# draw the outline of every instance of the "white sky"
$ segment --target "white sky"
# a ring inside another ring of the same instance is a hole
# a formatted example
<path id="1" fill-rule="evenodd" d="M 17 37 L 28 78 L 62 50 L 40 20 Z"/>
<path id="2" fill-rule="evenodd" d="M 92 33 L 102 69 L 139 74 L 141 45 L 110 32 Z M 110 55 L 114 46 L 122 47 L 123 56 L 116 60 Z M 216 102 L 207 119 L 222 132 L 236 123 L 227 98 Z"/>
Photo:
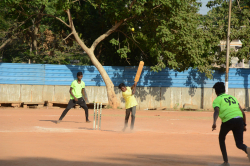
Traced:
<path id="1" fill-rule="evenodd" d="M 198 1 L 202 2 L 202 7 L 200 9 L 199 13 L 204 15 L 208 14 L 207 13 L 210 9 L 206 7 L 206 5 L 209 0 L 200 0 Z"/>

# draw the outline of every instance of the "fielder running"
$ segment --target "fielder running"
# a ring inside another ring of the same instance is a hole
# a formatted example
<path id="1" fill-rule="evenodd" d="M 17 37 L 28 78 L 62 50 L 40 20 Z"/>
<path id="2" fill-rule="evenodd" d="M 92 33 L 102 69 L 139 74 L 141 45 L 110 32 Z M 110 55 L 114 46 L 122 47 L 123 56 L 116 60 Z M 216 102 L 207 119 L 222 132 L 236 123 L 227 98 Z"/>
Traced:
<path id="1" fill-rule="evenodd" d="M 228 159 L 225 142 L 226 134 L 227 136 L 228 132 L 232 130 L 235 140 L 237 148 L 243 150 L 248 156 L 250 162 L 250 148 L 243 144 L 243 132 L 246 131 L 246 118 L 245 114 L 236 98 L 233 96 L 226 94 L 225 93 L 225 87 L 223 82 L 217 82 L 213 87 L 215 90 L 217 97 L 213 102 L 214 113 L 213 117 L 214 117 L 213 125 L 212 126 L 212 130 L 216 130 L 216 123 L 218 116 L 221 118 L 222 122 L 220 131 L 219 136 L 219 141 L 220 147 L 223 157 L 224 163 L 219 166 L 230 166 L 229 162 L 228 164 Z"/>

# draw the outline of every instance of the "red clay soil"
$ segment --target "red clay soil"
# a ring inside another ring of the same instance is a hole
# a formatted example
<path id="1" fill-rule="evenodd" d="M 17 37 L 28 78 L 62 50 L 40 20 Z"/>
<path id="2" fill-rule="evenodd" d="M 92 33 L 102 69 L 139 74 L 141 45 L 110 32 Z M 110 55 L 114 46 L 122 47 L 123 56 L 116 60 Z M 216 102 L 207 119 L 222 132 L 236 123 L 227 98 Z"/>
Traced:
<path id="1" fill-rule="evenodd" d="M 60 124 L 54 124 L 64 109 L 14 109 L 10 108 L 6 109 L 0 108 L 0 166 L 116 166 L 134 165 L 143 166 L 153 166 L 157 165 L 172 166 L 214 166 L 222 163 L 222 156 L 219 148 L 218 135 L 221 121 L 218 120 L 216 132 L 211 130 L 213 112 L 185 112 L 181 111 L 177 112 L 155 111 L 137 111 L 134 132 L 130 131 L 129 126 L 127 131 L 122 132 L 124 121 L 125 110 L 113 110 L 103 109 L 102 124 L 102 131 L 93 130 L 93 123 L 86 123 L 83 109 L 75 110 L 71 109 Z M 249 166 L 250 162 L 243 151 L 237 149 L 231 131 L 227 137 L 226 144 L 230 162 L 232 166 Z M 245 144 L 250 146 L 250 127 L 248 131 L 244 135 Z M 246 113 L 248 123 L 250 126 L 250 113 Z M 90 120 L 93 121 L 93 110 L 90 110 Z"/>

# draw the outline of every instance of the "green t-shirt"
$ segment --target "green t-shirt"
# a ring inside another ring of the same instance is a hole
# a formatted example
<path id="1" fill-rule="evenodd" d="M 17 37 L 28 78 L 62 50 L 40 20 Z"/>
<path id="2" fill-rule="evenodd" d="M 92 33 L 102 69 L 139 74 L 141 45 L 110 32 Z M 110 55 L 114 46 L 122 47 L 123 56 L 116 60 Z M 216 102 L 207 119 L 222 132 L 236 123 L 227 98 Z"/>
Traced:
<path id="1" fill-rule="evenodd" d="M 85 84 L 82 80 L 80 84 L 79 85 L 78 80 L 74 80 L 71 84 L 71 88 L 73 88 L 72 91 L 73 95 L 77 98 L 81 98 L 82 96 L 82 89 L 85 88 Z M 70 99 L 74 99 L 74 98 L 70 93 Z"/>
<path id="2" fill-rule="evenodd" d="M 233 96 L 226 94 L 220 94 L 213 102 L 213 108 L 218 107 L 219 107 L 219 117 L 221 118 L 222 122 L 226 122 L 231 119 L 237 117 L 242 117 L 243 119 L 243 115 L 239 107 L 239 103 L 237 99 Z"/>

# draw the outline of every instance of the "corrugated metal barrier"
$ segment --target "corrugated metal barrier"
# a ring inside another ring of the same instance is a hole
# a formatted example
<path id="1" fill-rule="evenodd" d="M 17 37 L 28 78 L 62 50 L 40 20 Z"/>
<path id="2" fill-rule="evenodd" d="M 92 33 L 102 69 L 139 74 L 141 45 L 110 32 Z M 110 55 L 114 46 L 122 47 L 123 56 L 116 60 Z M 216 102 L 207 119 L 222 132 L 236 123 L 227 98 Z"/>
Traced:
<path id="1" fill-rule="evenodd" d="M 87 66 L 65 65 L 37 64 L 28 64 L 6 63 L 0 63 L 0 84 L 15 84 L 38 85 L 70 85 L 73 80 L 76 79 L 76 73 L 80 71 L 83 72 L 83 80 L 87 86 L 106 86 L 101 76 L 95 66 Z M 166 68 L 159 72 L 152 72 L 149 67 L 144 67 L 138 86 L 151 87 L 189 87 L 200 88 L 198 87 L 210 88 L 218 81 L 224 81 L 225 77 L 224 73 L 218 71 L 214 71 L 213 79 L 208 79 L 203 73 L 199 73 L 196 69 L 190 69 L 184 72 L 179 72 Z M 133 67 L 109 66 L 104 66 L 104 67 L 116 87 L 123 82 L 128 85 L 132 85 L 137 70 L 137 66 Z M 229 88 L 246 88 L 250 87 L 250 69 L 234 68 L 229 69 Z"/>

